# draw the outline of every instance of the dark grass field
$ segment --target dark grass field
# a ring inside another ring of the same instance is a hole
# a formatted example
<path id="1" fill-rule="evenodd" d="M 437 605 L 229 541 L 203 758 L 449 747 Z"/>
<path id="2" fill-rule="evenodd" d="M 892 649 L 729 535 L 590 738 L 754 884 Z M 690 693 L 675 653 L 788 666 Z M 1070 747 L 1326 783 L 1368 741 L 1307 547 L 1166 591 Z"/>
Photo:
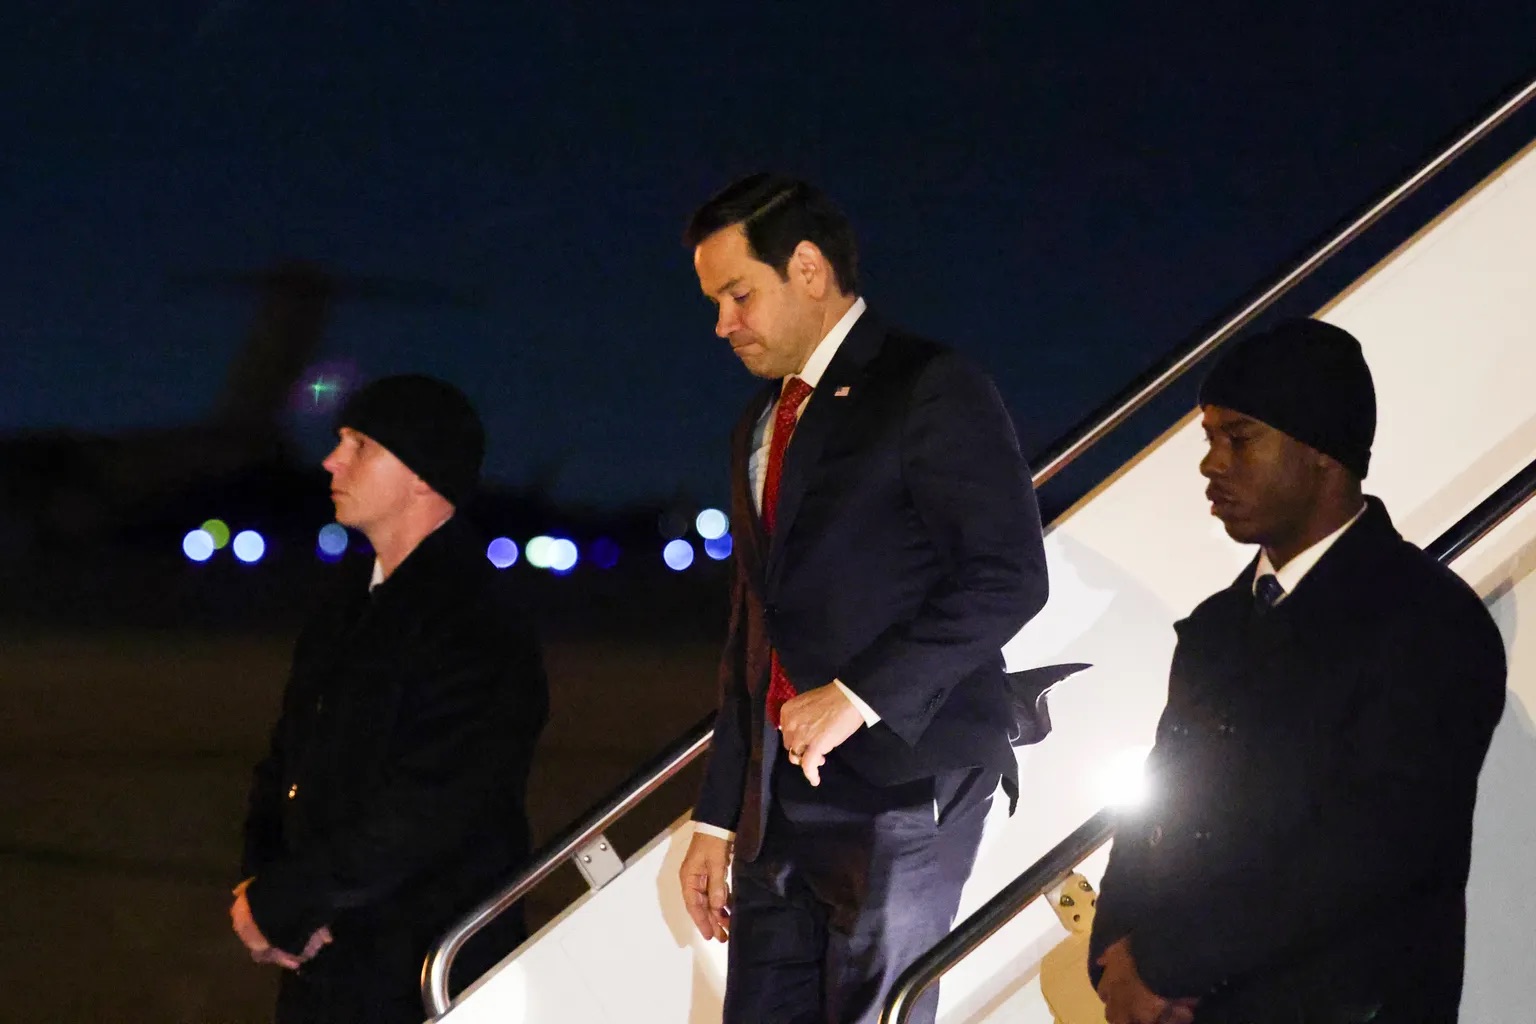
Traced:
<path id="1" fill-rule="evenodd" d="M 236 879 L 240 826 L 249 769 L 261 752 L 281 694 L 292 631 L 272 629 L 255 635 L 141 628 L 130 631 L 11 625 L 0 633 L 0 985 L 6 1021 L 219 1022 L 230 1024 L 268 1020 L 276 969 L 253 966 L 227 927 L 228 886 Z M 546 639 L 553 714 L 534 768 L 530 804 L 539 841 L 559 830 L 714 705 L 716 641 L 706 636 L 646 639 L 644 630 L 629 630 L 619 639 Z M 697 769 L 658 793 L 610 835 L 625 856 L 689 806 Z M 567 866 L 529 899 L 535 927 L 581 891 L 585 883 Z"/>

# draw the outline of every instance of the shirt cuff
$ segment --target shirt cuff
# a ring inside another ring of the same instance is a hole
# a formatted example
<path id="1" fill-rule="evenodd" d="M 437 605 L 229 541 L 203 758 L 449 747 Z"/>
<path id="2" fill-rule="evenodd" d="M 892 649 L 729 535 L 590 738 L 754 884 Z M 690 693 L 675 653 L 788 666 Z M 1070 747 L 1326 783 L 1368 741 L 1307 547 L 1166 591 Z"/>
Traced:
<path id="1" fill-rule="evenodd" d="M 873 727 L 881 721 L 881 716 L 869 705 L 840 680 L 834 679 L 833 684 L 841 690 L 858 711 L 868 727 Z"/>
<path id="2" fill-rule="evenodd" d="M 695 833 L 722 839 L 730 842 L 734 842 L 736 834 L 732 831 L 701 822 L 693 822 Z"/>

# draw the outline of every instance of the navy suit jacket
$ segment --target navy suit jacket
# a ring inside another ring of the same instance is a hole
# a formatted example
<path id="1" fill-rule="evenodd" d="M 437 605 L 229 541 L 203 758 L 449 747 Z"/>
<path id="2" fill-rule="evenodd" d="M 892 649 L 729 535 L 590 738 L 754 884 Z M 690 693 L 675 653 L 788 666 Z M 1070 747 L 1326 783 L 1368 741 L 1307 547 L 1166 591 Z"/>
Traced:
<path id="1" fill-rule="evenodd" d="M 853 326 L 804 408 L 783 464 L 775 533 L 765 535 L 746 469 L 755 424 L 779 393 L 779 381 L 764 387 L 747 406 L 732 438 L 734 561 L 731 620 L 720 672 L 721 703 L 695 819 L 737 832 L 736 856 L 756 859 L 779 737 L 764 715 L 770 649 L 776 650 L 790 679 L 801 693 L 839 679 L 882 716 L 879 725 L 860 729 L 828 758 L 873 786 L 894 786 L 954 768 L 981 766 L 1016 784 L 1016 761 L 1008 740 L 1013 720 L 1000 648 L 1046 603 L 1047 583 L 1040 522 L 1031 480 L 1006 409 L 989 379 L 967 360 L 944 346 L 889 328 L 867 310 Z"/>

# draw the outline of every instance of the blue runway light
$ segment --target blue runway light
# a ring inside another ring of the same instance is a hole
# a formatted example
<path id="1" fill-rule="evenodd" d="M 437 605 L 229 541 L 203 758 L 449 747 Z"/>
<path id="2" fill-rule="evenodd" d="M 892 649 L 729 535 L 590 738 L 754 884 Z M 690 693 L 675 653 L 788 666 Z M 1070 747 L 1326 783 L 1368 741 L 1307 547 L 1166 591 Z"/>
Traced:
<path id="1" fill-rule="evenodd" d="M 232 548 L 236 557 L 242 562 L 249 564 L 253 564 L 259 561 L 264 555 L 266 551 L 266 544 L 262 536 L 254 530 L 245 530 L 235 535 L 232 544 Z"/>
<path id="2" fill-rule="evenodd" d="M 612 569 L 619 563 L 620 549 L 617 543 L 609 538 L 599 538 L 591 544 L 589 551 L 589 557 L 593 564 L 602 569 Z"/>
<path id="3" fill-rule="evenodd" d="M 695 555 L 692 545 L 685 540 L 677 539 L 668 542 L 663 551 L 663 560 L 668 567 L 675 571 L 681 571 L 686 569 L 693 563 Z"/>
<path id="4" fill-rule="evenodd" d="M 712 508 L 706 508 L 699 513 L 695 521 L 695 526 L 699 535 L 706 540 L 715 540 L 725 536 L 730 528 L 728 518 L 723 511 Z"/>
<path id="5" fill-rule="evenodd" d="M 188 532 L 183 538 L 182 549 L 185 556 L 190 560 L 201 563 L 211 558 L 216 548 L 214 538 L 205 530 L 199 528 Z"/>
<path id="6" fill-rule="evenodd" d="M 706 554 L 709 558 L 718 561 L 729 558 L 732 552 L 733 546 L 732 538 L 728 533 L 719 537 L 706 539 L 703 546 Z"/>
<path id="7" fill-rule="evenodd" d="M 518 548 L 515 542 L 506 537 L 497 537 L 489 543 L 487 550 L 487 559 L 498 569 L 505 569 L 515 564 L 519 556 Z"/>
<path id="8" fill-rule="evenodd" d="M 331 561 L 338 559 L 344 554 L 348 546 L 349 539 L 346 528 L 338 523 L 330 523 L 320 529 L 318 534 L 317 547 L 321 557 Z"/>

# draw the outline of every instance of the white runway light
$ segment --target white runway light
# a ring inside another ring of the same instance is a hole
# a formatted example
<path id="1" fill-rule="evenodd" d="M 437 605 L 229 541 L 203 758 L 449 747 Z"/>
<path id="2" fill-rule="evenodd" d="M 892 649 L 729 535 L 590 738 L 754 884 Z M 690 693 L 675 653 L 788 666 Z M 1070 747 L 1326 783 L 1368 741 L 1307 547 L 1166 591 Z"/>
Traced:
<path id="1" fill-rule="evenodd" d="M 566 574 L 574 569 L 579 559 L 578 548 L 574 542 L 566 538 L 555 538 L 549 546 L 547 555 L 549 569 L 557 574 Z"/>
<path id="2" fill-rule="evenodd" d="M 675 571 L 682 571 L 688 568 L 694 561 L 695 553 L 691 544 L 684 540 L 676 539 L 669 542 L 663 550 L 663 560 L 668 567 Z"/>
<path id="3" fill-rule="evenodd" d="M 551 567 L 552 549 L 555 542 L 554 538 L 544 535 L 539 535 L 530 539 L 525 546 L 524 555 L 529 565 L 541 569 L 547 569 Z"/>
<path id="4" fill-rule="evenodd" d="M 214 539 L 205 529 L 195 529 L 186 534 L 182 543 L 182 550 L 187 558 L 196 562 L 206 562 L 213 554 L 216 547 Z"/>
<path id="5" fill-rule="evenodd" d="M 242 563 L 253 564 L 257 562 L 265 555 L 266 545 L 262 536 L 254 530 L 243 530 L 233 538 L 232 547 L 235 555 Z"/>
<path id="6" fill-rule="evenodd" d="M 728 519 L 725 513 L 717 509 L 708 508 L 701 511 L 696 518 L 695 527 L 700 537 L 706 540 L 713 540 L 723 537 L 728 532 L 729 526 Z"/>

